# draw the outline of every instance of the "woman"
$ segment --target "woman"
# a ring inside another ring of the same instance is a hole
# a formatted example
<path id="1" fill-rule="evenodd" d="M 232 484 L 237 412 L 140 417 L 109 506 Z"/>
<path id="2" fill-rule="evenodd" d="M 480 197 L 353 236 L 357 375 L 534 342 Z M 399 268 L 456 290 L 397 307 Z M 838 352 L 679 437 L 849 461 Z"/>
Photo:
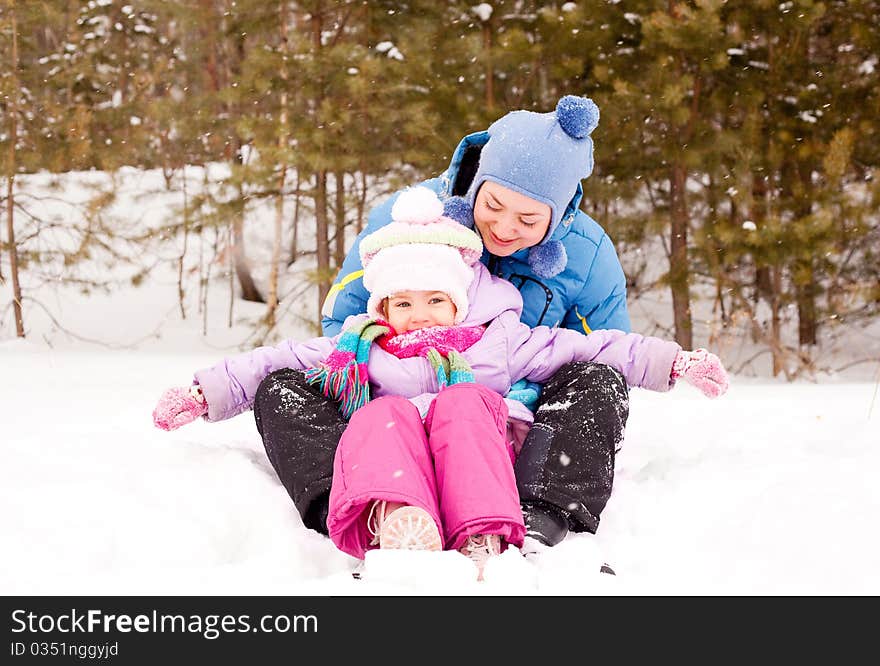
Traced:
<path id="1" fill-rule="evenodd" d="M 588 334 L 595 329 L 630 330 L 624 274 L 610 238 L 598 224 L 578 208 L 583 194 L 581 183 L 593 170 L 592 132 L 598 124 L 599 110 L 590 99 L 565 95 L 552 113 L 513 111 L 492 124 L 488 130 L 463 137 L 446 172 L 422 184 L 450 202 L 467 201 L 485 248 L 481 260 L 492 274 L 507 279 L 520 290 L 524 303 L 521 321 L 530 326 L 560 326 Z M 612 487 L 615 454 L 623 438 L 628 412 L 628 387 L 621 373 L 597 363 L 570 363 L 558 371 L 543 387 L 525 386 L 510 393 L 534 409 L 536 419 L 525 437 L 515 470 L 527 534 L 542 545 L 556 545 L 570 530 L 595 532 Z M 281 369 L 265 378 L 254 403 L 256 422 L 269 458 L 307 526 L 326 534 L 326 514 L 336 446 L 347 425 L 332 403 L 302 379 L 302 372 Z M 397 194 L 371 212 L 367 227 L 351 249 L 323 306 L 324 335 L 336 335 L 347 316 L 365 312 L 368 294 L 363 285 L 359 246 L 362 238 L 388 223 Z M 461 210 L 452 216 L 461 220 Z"/>

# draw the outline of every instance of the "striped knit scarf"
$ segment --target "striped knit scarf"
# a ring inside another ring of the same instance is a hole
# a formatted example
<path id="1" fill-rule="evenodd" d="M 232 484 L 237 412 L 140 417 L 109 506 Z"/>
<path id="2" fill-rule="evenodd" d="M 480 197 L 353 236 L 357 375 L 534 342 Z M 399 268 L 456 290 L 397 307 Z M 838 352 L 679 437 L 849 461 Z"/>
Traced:
<path id="1" fill-rule="evenodd" d="M 426 353 L 427 358 L 431 363 L 436 373 L 440 389 L 458 383 L 474 383 L 474 377 L 472 369 L 465 359 L 457 352 L 453 350 L 447 351 L 448 367 L 448 371 L 442 355 L 436 348 L 429 348 Z"/>
<path id="2" fill-rule="evenodd" d="M 375 320 L 366 320 L 347 329 L 341 334 L 335 350 L 318 366 L 306 370 L 304 374 L 308 383 L 317 384 L 324 395 L 339 401 L 341 414 L 347 419 L 370 400 L 370 390 L 368 368 L 369 352 L 373 342 L 378 338 L 389 333 L 392 329 L 386 323 Z M 436 374 L 440 389 L 453 384 L 475 381 L 472 369 L 463 357 L 454 350 L 445 351 L 446 357 L 434 347 L 424 349 L 422 354 L 429 360 Z"/>

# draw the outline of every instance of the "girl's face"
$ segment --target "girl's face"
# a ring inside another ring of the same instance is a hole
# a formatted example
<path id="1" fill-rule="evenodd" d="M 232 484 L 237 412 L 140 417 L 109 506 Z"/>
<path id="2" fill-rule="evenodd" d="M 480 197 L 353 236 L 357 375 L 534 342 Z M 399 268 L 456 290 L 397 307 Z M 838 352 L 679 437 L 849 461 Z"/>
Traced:
<path id="1" fill-rule="evenodd" d="M 475 225 L 481 236 L 485 246 L 494 256 L 509 256 L 521 249 L 537 245 L 545 236 L 550 224 L 552 213 L 550 206 L 508 188 L 489 181 L 482 184 L 475 200 L 474 211 Z"/>
<path id="2" fill-rule="evenodd" d="M 385 308 L 387 321 L 397 333 L 403 333 L 414 330 L 435 326 L 453 326 L 456 308 L 449 296 L 445 292 L 435 291 L 404 291 L 396 294 L 386 299 Z"/>

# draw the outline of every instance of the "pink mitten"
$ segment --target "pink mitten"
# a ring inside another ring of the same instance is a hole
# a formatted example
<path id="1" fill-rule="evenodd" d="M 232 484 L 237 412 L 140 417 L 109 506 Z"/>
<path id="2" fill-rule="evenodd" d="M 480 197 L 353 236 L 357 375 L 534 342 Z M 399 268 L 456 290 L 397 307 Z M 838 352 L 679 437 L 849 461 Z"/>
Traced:
<path id="1" fill-rule="evenodd" d="M 158 428 L 168 431 L 174 430 L 193 421 L 209 410 L 198 384 L 188 388 L 172 388 L 165 391 L 162 395 L 152 413 L 154 423 Z"/>
<path id="2" fill-rule="evenodd" d="M 728 375 L 719 358 L 705 349 L 700 348 L 693 351 L 679 351 L 674 361 L 671 374 L 672 381 L 682 378 L 689 382 L 710 398 L 714 398 L 724 394 L 729 386 Z"/>

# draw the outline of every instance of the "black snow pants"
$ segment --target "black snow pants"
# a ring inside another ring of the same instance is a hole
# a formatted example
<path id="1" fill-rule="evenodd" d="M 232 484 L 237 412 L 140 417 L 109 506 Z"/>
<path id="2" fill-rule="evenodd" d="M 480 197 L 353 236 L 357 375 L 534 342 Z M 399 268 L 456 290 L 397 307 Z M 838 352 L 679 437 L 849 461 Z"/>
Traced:
<path id="1" fill-rule="evenodd" d="M 302 370 L 282 369 L 269 374 L 262 382 L 256 391 L 253 409 L 257 428 L 262 438 L 268 458 L 299 513 L 305 526 L 327 535 L 326 523 L 335 451 L 347 424 L 339 410 L 337 402 L 324 396 L 318 387 L 307 382 Z"/>
<path id="2" fill-rule="evenodd" d="M 520 501 L 554 505 L 567 517 L 571 530 L 596 532 L 599 516 L 610 496 L 613 481 L 615 454 L 622 440 L 628 413 L 628 389 L 622 374 L 605 365 L 579 362 L 566 365 L 543 387 L 534 422 L 515 465 Z M 326 521 L 335 450 L 347 423 L 340 413 L 336 402 L 325 397 L 316 386 L 308 384 L 301 371 L 282 369 L 269 374 L 259 386 L 254 403 L 256 424 L 270 461 L 307 527 L 327 534 Z"/>
<path id="3" fill-rule="evenodd" d="M 589 362 L 576 362 L 565 365 L 543 386 L 534 421 L 515 464 L 515 472 L 521 503 L 550 504 L 568 518 L 569 528 L 575 532 L 596 532 L 600 515 L 611 495 L 615 465 L 615 456 L 623 439 L 629 408 L 628 387 L 622 374 L 607 365 Z"/>

